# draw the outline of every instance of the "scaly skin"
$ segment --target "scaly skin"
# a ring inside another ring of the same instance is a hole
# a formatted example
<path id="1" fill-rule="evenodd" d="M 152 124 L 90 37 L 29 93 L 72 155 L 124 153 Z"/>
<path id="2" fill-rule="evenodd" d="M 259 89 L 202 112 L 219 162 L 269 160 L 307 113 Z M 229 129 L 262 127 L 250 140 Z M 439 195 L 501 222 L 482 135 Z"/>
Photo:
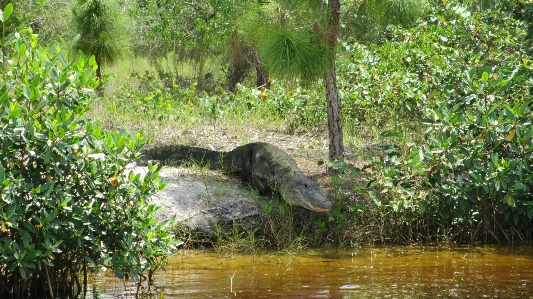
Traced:
<path id="1" fill-rule="evenodd" d="M 279 193 L 289 205 L 303 207 L 307 209 L 319 212 L 328 212 L 333 204 L 324 196 L 315 182 L 305 176 L 298 167 L 294 159 L 278 147 L 267 143 L 250 143 L 236 148 L 229 152 L 219 152 L 201 148 L 178 145 L 162 146 L 146 150 L 140 164 L 150 160 L 157 160 L 166 165 L 179 164 L 188 161 L 192 161 L 201 165 L 233 174 L 239 173 L 244 184 L 252 184 L 261 192 L 271 190 Z"/>

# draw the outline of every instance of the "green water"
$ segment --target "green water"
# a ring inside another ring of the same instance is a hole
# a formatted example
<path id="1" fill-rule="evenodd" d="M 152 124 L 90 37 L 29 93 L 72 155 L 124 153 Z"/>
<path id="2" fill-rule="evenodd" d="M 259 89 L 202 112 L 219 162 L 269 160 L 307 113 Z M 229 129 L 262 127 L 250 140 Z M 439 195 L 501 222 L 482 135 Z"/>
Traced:
<path id="1" fill-rule="evenodd" d="M 155 282 L 151 287 L 145 282 L 137 293 L 136 283 L 128 282 L 124 283 L 112 278 L 110 274 L 95 276 L 91 281 L 91 294 L 88 298 L 227 298 L 432 298 L 533 298 L 533 246 L 517 247 L 396 247 L 364 248 L 345 250 L 313 250 L 295 253 L 290 252 L 255 255 L 239 255 L 222 257 L 212 252 L 200 251 L 183 251 L 175 258 L 171 259 L 166 272 L 156 272 Z"/>

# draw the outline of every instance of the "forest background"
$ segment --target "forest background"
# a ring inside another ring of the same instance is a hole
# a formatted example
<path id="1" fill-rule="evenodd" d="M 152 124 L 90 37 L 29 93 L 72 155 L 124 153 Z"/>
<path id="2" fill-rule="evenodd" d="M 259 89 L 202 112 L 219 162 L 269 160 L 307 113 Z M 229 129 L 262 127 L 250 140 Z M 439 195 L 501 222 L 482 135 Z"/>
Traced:
<path id="1" fill-rule="evenodd" d="M 222 148 L 252 141 L 258 136 L 270 136 L 283 147 L 288 139 L 296 159 L 327 191 L 335 205 L 329 213 L 293 220 L 296 213 L 282 203 L 263 206 L 263 212 L 271 220 L 267 235 L 237 227 L 236 236 L 253 236 L 253 241 L 280 247 L 344 246 L 358 244 L 430 244 L 514 242 L 531 242 L 533 230 L 532 163 L 533 109 L 531 98 L 533 91 L 531 44 L 533 36 L 533 5 L 527 1 L 410 1 L 410 6 L 392 7 L 399 12 L 415 10 L 416 19 L 393 19 L 396 14 L 356 1 L 348 1 L 342 4 L 333 58 L 342 132 L 342 156 L 328 161 L 328 144 L 331 140 L 324 66 L 331 62 L 319 55 L 328 49 L 314 46 L 313 33 L 323 30 L 321 21 L 329 2 L 315 1 L 240 1 L 218 0 L 186 1 L 144 0 L 101 1 L 15 1 L 10 21 L 2 26 L 4 33 L 30 26 L 43 45 L 56 45 L 68 49 L 78 33 L 75 46 L 95 55 L 100 83 L 97 95 L 87 101 L 89 118 L 100 121 L 105 129 L 123 128 L 134 132 L 142 130 L 157 143 L 175 142 L 205 146 L 218 142 Z M 90 9 L 100 9 L 105 21 L 98 37 L 89 35 L 83 14 Z M 280 57 L 293 63 L 276 65 Z M 0 9 L 5 10 L 8 1 L 1 0 Z M 272 46 L 281 40 L 287 48 Z M 371 10 L 375 18 L 364 18 Z"/>

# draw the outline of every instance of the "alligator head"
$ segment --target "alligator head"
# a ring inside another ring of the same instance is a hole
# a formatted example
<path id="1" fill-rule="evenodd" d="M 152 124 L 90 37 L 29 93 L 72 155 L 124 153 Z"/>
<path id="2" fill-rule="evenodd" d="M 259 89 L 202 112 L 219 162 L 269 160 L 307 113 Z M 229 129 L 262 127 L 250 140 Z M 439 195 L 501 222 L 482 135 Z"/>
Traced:
<path id="1" fill-rule="evenodd" d="M 303 207 L 307 209 L 319 212 L 326 212 L 330 210 L 333 205 L 322 193 L 316 183 L 304 175 L 297 165 L 294 159 L 281 149 L 273 145 L 265 143 L 255 143 L 248 145 L 252 147 L 251 160 L 248 164 L 250 169 L 251 175 L 269 187 L 274 191 L 278 192 L 285 201 L 290 205 Z"/>
<path id="2" fill-rule="evenodd" d="M 282 182 L 278 182 L 277 186 L 277 190 L 285 201 L 290 205 L 303 207 L 307 209 L 319 212 L 327 212 L 332 208 L 332 204 L 322 193 L 316 183 L 303 175 L 289 180 L 285 180 Z"/>

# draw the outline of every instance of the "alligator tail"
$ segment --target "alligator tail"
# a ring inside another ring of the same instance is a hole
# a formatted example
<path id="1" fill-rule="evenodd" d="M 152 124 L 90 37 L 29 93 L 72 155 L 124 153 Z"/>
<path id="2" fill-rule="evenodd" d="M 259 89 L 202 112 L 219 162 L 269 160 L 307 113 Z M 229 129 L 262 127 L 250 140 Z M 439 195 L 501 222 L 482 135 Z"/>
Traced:
<path id="1" fill-rule="evenodd" d="M 180 145 L 165 145 L 163 146 L 154 147 L 143 151 L 143 155 L 137 162 L 138 165 L 146 165 L 148 161 L 155 161 L 164 165 L 175 166 L 190 163 L 204 167 L 208 167 L 211 169 L 222 169 L 222 152 L 220 152 L 203 148 Z"/>

